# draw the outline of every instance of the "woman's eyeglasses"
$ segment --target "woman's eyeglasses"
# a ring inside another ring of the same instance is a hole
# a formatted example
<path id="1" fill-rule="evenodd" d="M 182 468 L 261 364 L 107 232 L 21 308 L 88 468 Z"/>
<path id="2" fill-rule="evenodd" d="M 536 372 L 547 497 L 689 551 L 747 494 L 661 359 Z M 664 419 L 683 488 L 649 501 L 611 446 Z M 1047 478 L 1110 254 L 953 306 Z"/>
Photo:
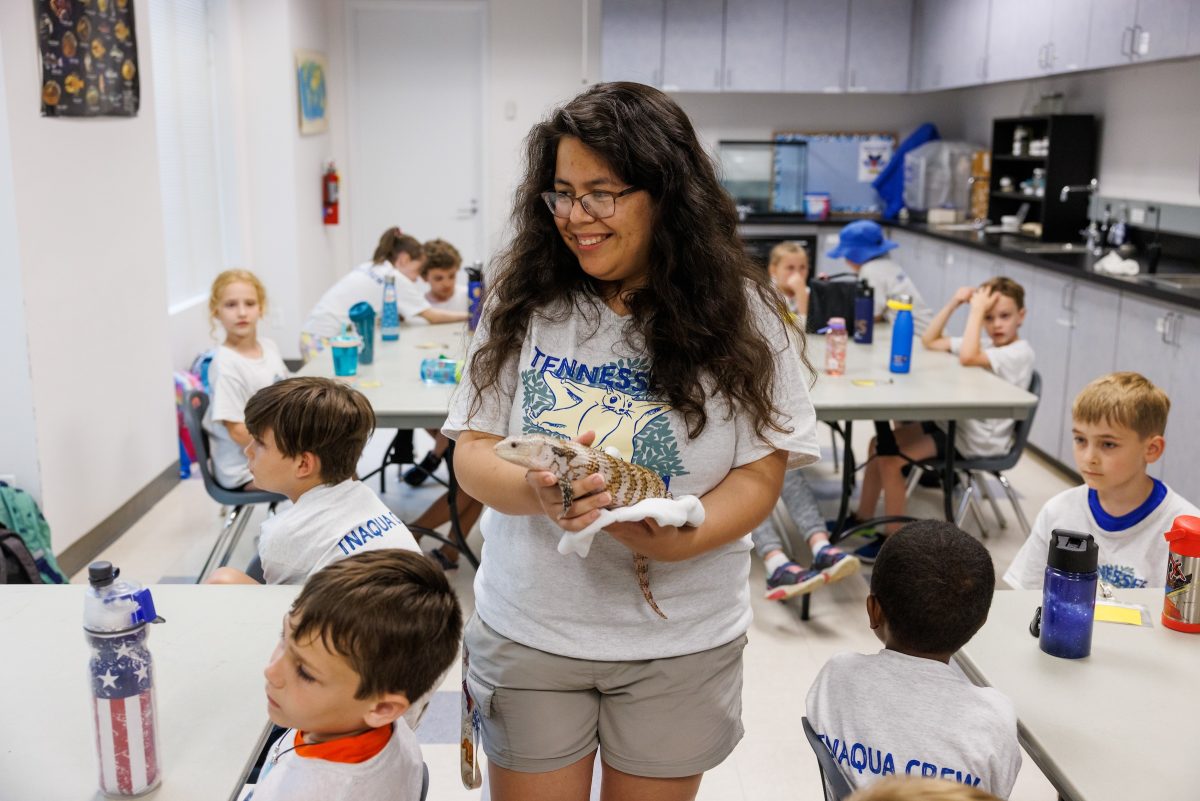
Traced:
<path id="1" fill-rule="evenodd" d="M 574 204 L 578 201 L 586 214 L 595 219 L 604 219 L 614 216 L 616 209 L 616 199 L 640 190 L 638 187 L 631 187 L 616 193 L 598 190 L 576 197 L 568 193 L 549 191 L 539 194 L 554 216 L 569 220 Z"/>

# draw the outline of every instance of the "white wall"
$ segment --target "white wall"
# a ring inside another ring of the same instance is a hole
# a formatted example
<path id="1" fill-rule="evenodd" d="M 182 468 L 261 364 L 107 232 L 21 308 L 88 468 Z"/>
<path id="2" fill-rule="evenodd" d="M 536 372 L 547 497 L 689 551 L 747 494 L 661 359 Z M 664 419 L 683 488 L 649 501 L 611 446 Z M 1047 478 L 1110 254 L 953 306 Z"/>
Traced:
<path id="1" fill-rule="evenodd" d="M 947 105 L 956 110 L 963 131 L 985 142 L 990 140 L 992 118 L 1027 114 L 1040 95 L 1056 91 L 1064 93 L 1068 113 L 1090 113 L 1100 117 L 1099 178 L 1103 195 L 1200 206 L 1200 81 L 1200 60 L 1191 60 L 1145 64 L 1091 73 L 1004 84 L 945 93 Z"/>
<path id="2" fill-rule="evenodd" d="M 4 72 L 0 69 L 0 364 L 4 375 L 0 392 L 0 474 L 11 475 L 17 485 L 39 498 L 41 483 L 37 460 L 32 380 L 30 369 L 22 279 L 19 262 L 16 206 L 8 130 L 7 97 Z M 3 47 L 0 41 L 0 64 L 3 64 Z"/>
<path id="3" fill-rule="evenodd" d="M 25 3 L 0 3 L 0 44 L 7 87 L 5 100 L 12 159 L 12 192 L 16 199 L 17 252 L 24 302 L 42 508 L 54 529 L 55 549 L 60 552 L 127 501 L 178 458 L 165 307 L 166 294 L 153 95 L 153 66 L 149 58 L 147 2 L 134 0 L 140 49 L 141 109 L 137 117 L 82 120 L 40 118 L 40 78 L 33 17 Z"/>

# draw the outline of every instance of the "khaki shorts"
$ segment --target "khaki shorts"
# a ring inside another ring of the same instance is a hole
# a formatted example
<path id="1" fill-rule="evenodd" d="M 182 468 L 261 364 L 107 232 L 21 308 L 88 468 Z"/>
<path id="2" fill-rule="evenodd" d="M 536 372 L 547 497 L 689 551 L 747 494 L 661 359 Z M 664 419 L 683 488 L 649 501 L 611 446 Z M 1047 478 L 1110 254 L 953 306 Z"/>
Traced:
<path id="1" fill-rule="evenodd" d="M 469 651 L 468 687 L 480 711 L 484 750 L 490 762 L 514 771 L 532 773 L 553 771 L 575 763 L 600 747 L 605 764 L 630 775 L 657 778 L 676 778 L 700 774 L 724 762 L 745 733 L 741 721 L 744 635 L 722 646 L 694 654 L 654 660 L 609 662 L 575 659 L 547 653 L 513 642 L 491 629 L 476 614 L 468 623 L 464 637 Z"/>

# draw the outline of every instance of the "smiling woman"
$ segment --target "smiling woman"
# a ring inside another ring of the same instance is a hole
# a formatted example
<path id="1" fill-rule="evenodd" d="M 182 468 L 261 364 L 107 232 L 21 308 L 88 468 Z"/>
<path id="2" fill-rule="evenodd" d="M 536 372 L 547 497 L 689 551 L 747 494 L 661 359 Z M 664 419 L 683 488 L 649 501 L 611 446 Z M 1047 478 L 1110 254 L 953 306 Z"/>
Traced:
<path id="1" fill-rule="evenodd" d="M 588 799 L 595 755 L 602 748 L 605 799 L 694 799 L 704 772 L 720 764 L 741 738 L 742 651 L 749 622 L 747 533 L 763 520 L 778 497 L 784 469 L 816 460 L 815 416 L 806 391 L 801 332 L 788 322 L 781 302 L 738 242 L 736 213 L 686 115 L 664 93 L 636 83 L 594 86 L 535 126 L 527 140 L 527 169 L 514 201 L 514 241 L 499 257 L 490 293 L 444 433 L 459 440 L 454 464 L 463 488 L 495 511 L 481 522 L 488 545 L 475 584 L 477 614 L 466 629 L 467 685 L 480 711 L 493 799 Z M 505 437 L 533 431 L 608 449 L 662 477 L 675 497 L 697 495 L 705 509 L 702 525 L 673 527 L 646 521 L 609 524 L 585 560 L 556 550 L 563 532 L 579 532 L 614 502 L 599 475 L 584 476 L 564 491 L 551 473 L 501 461 L 492 446 Z M 631 553 L 647 557 L 654 596 L 670 618 L 661 620 L 642 598 Z"/>

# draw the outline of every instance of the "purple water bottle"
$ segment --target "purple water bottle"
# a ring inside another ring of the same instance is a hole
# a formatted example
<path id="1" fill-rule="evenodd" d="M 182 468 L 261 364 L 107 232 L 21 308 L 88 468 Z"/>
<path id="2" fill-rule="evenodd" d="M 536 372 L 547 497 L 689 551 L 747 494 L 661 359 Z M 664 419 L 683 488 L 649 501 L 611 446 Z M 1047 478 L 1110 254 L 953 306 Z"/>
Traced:
<path id="1" fill-rule="evenodd" d="M 873 340 L 874 308 L 874 292 L 870 284 L 865 281 L 859 281 L 855 295 L 854 306 L 854 328 L 853 341 L 860 344 L 871 344 Z"/>
<path id="2" fill-rule="evenodd" d="M 1044 581 L 1039 643 L 1042 650 L 1051 655 L 1071 659 L 1083 658 L 1089 655 L 1091 646 L 1098 575 L 1098 546 L 1091 534 L 1056 529 L 1052 532 Z"/>
<path id="3" fill-rule="evenodd" d="M 483 265 L 482 261 L 477 261 L 467 268 L 468 281 L 469 319 L 469 327 L 472 332 L 477 328 L 481 313 L 483 289 Z"/>
<path id="4" fill-rule="evenodd" d="M 160 622 L 149 590 L 135 583 L 117 580 L 120 571 L 110 563 L 101 561 L 88 565 L 89 586 L 85 594 L 84 631 L 90 648 L 89 675 L 93 701 L 100 788 L 107 796 L 129 797 L 142 795 L 160 784 L 162 771 L 158 734 L 152 657 L 147 646 L 148 624 Z"/>

